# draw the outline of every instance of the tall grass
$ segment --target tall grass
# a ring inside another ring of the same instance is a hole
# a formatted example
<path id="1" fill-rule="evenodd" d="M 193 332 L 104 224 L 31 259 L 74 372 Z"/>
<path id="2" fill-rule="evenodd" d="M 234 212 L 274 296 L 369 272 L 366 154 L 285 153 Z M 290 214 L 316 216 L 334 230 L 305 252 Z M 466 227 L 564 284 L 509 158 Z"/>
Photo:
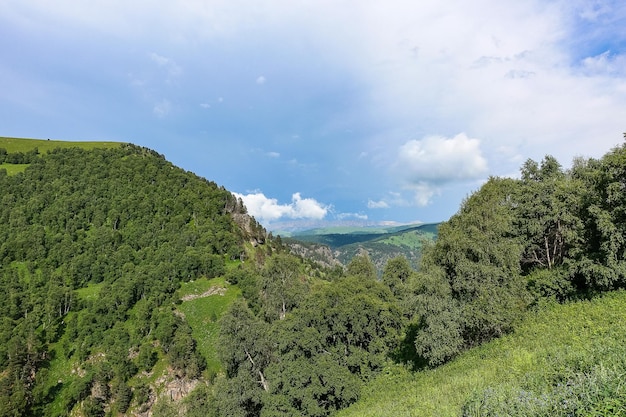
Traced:
<path id="1" fill-rule="evenodd" d="M 626 292 L 619 291 L 590 301 L 582 301 L 565 305 L 551 305 L 541 312 L 531 313 L 514 333 L 469 351 L 450 363 L 436 369 L 412 373 L 399 366 L 391 366 L 365 389 L 360 401 L 337 415 L 342 416 L 504 416 L 512 415 L 529 416 L 554 415 L 626 415 L 626 388 L 623 382 L 626 370 Z"/>

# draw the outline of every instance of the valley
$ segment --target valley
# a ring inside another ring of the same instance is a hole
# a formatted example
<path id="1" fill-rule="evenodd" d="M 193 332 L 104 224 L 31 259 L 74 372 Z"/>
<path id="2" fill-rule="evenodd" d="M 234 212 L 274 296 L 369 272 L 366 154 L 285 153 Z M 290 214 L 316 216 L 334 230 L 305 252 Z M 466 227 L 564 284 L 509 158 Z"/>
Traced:
<path id="1" fill-rule="evenodd" d="M 462 203 L 457 213 L 442 223 L 359 229 L 350 228 L 311 230 L 284 236 L 270 234 L 248 212 L 241 200 L 221 185 L 175 166 L 156 151 L 127 143 L 34 141 L 30 139 L 0 138 L 0 292 L 5 295 L 0 306 L 0 416 L 333 416 L 622 415 L 626 409 L 626 393 L 623 388 L 626 299 L 625 200 L 621 191 L 626 172 L 626 145 L 614 148 L 600 159 L 579 159 L 567 170 L 552 157 L 523 163 L 519 179 L 492 177 Z"/>

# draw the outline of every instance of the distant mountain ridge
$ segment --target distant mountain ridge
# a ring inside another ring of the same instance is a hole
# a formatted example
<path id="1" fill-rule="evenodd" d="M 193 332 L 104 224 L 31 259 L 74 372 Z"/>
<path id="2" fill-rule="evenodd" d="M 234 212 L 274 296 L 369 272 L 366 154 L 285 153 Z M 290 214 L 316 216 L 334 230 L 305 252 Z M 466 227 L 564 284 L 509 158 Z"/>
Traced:
<path id="1" fill-rule="evenodd" d="M 423 246 L 436 240 L 438 223 L 420 224 L 381 227 L 332 227 L 311 229 L 291 234 L 289 238 L 283 238 L 283 242 L 291 248 L 292 252 L 319 262 L 327 266 L 339 264 L 347 265 L 354 256 L 365 253 L 370 257 L 380 273 L 389 259 L 400 256 L 406 257 L 414 268 L 418 266 Z M 322 250 L 324 246 L 330 249 L 326 251 Z M 328 256 L 332 254 L 332 258 Z"/>

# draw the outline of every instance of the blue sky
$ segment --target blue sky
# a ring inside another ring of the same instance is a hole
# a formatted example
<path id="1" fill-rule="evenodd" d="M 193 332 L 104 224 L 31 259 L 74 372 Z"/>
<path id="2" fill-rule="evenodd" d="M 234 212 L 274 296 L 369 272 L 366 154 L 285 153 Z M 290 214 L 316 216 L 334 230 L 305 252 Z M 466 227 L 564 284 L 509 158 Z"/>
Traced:
<path id="1" fill-rule="evenodd" d="M 463 199 L 491 176 L 515 176 L 525 159 L 554 155 L 567 167 L 575 156 L 599 157 L 623 141 L 621 133 L 626 132 L 626 4 L 621 1 L 566 0 L 516 1 L 488 0 L 360 1 L 352 0 L 250 1 L 228 0 L 152 1 L 3 0 L 0 4 L 0 135 L 51 139 L 127 141 L 154 149 L 179 166 L 214 181 L 241 196 L 252 214 L 270 229 L 325 223 L 438 222 L 455 213 Z"/>

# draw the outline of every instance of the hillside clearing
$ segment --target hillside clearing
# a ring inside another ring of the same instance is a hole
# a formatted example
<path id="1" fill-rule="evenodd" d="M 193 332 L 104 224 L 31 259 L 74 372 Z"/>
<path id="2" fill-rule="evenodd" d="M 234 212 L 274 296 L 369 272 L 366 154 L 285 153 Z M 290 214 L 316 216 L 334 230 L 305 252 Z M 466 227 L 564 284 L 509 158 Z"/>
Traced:
<path id="1" fill-rule="evenodd" d="M 197 348 L 207 362 L 207 371 L 208 375 L 214 375 L 221 371 L 222 367 L 217 355 L 217 347 L 219 328 L 218 320 L 230 305 L 234 299 L 240 297 L 242 291 L 236 286 L 232 286 L 226 283 L 223 277 L 219 277 L 210 280 L 203 278 L 193 282 L 183 283 L 179 291 L 180 299 L 183 301 L 178 310 L 183 313 L 186 321 L 190 325 L 194 339 L 198 342 Z"/>

